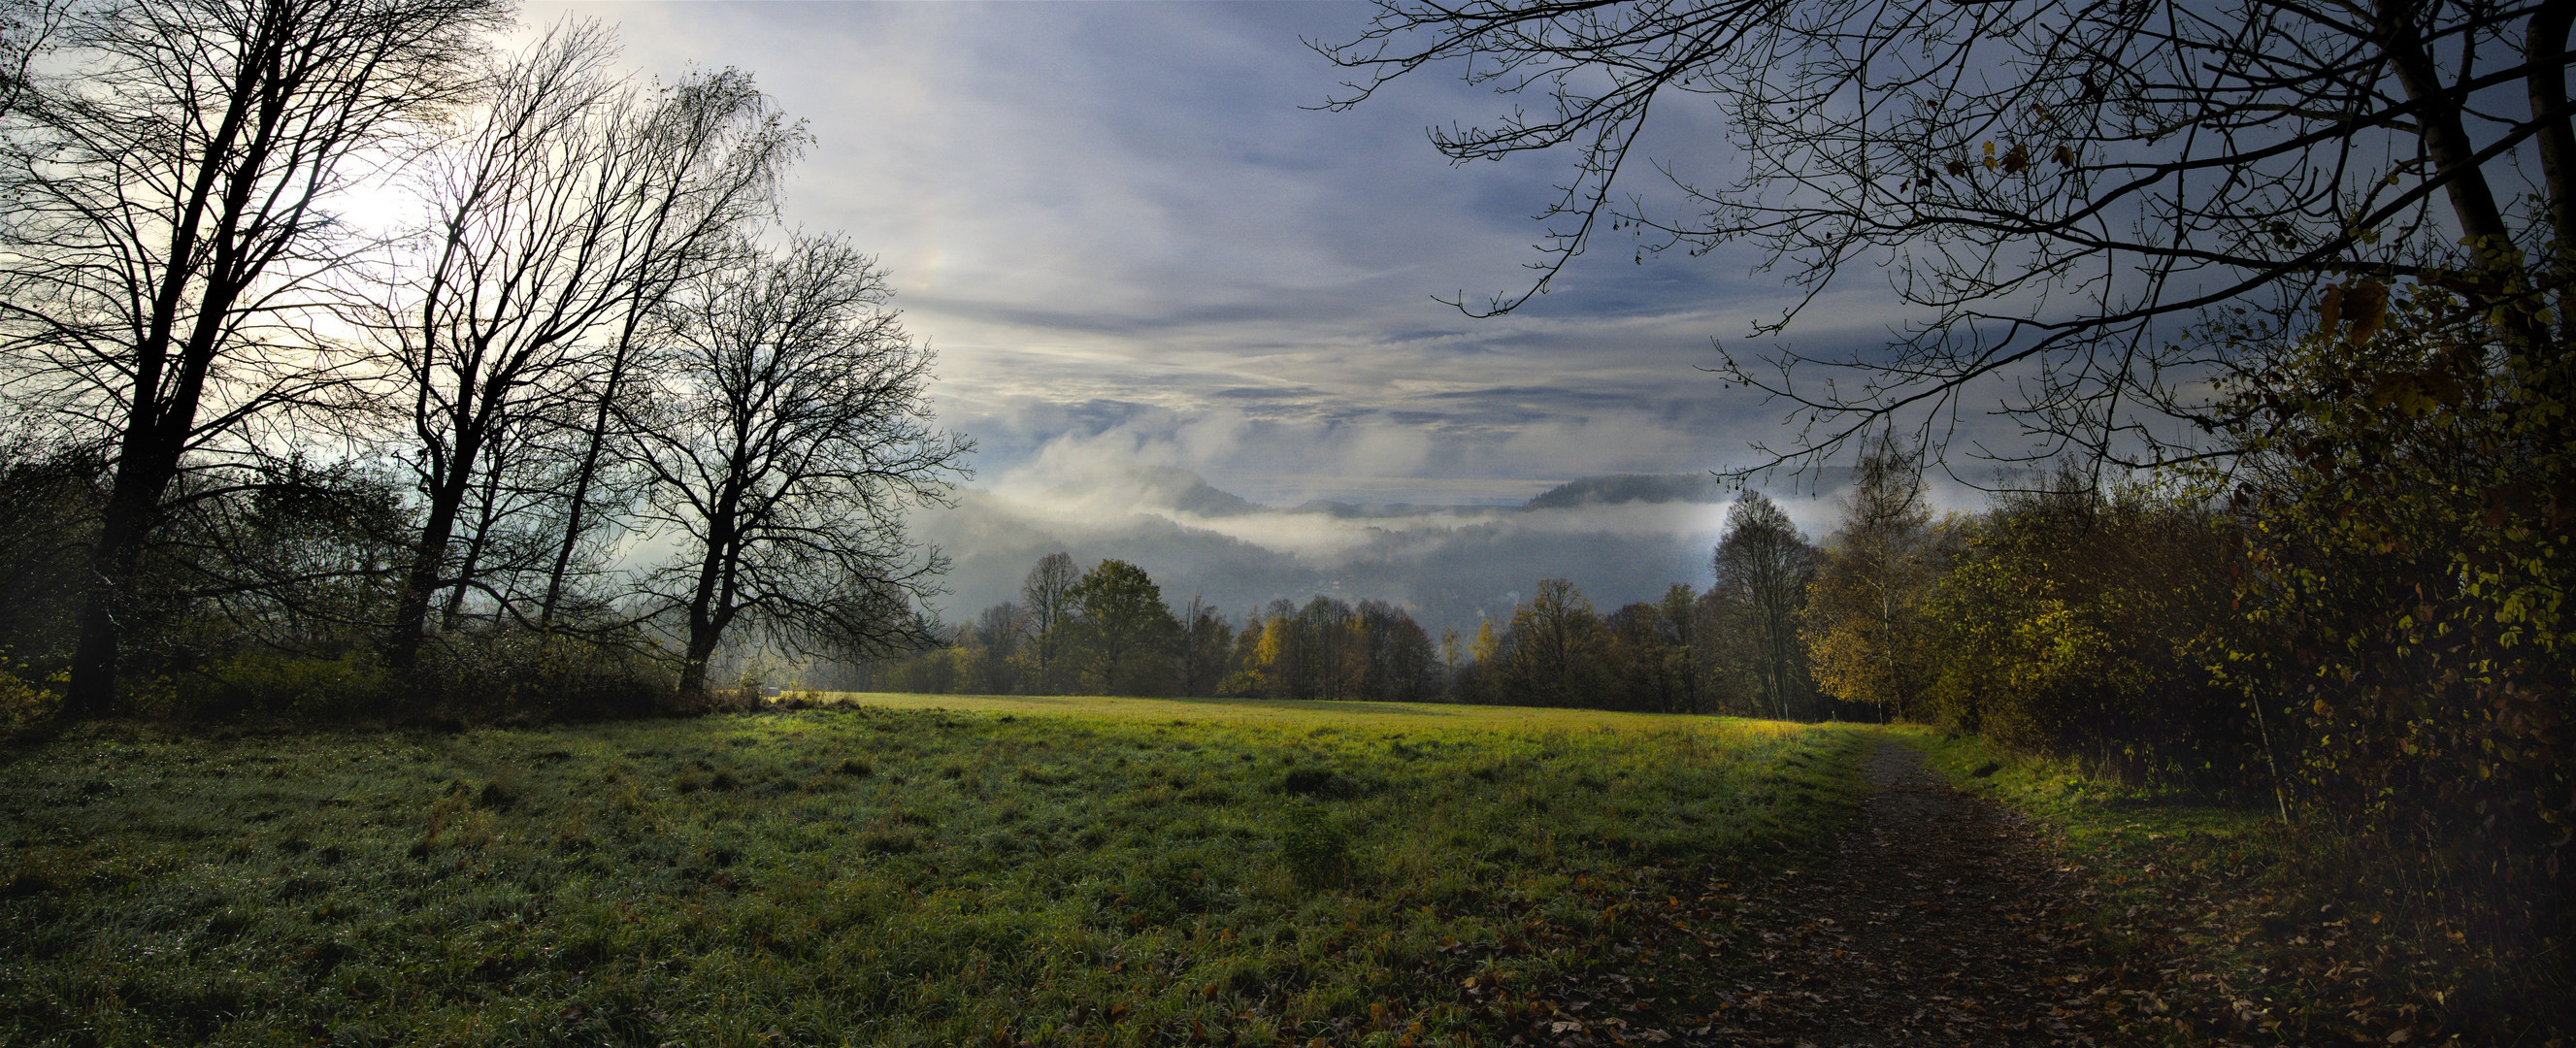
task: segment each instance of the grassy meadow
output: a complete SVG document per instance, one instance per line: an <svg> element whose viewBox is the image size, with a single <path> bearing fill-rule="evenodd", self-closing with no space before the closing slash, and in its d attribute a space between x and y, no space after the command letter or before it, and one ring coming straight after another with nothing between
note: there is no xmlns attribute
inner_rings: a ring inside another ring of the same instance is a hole
<svg viewBox="0 0 2576 1048"><path fill-rule="evenodd" d="M1820 836L1851 810L1859 734L1830 726L1551 710L1366 704L862 695L814 709L526 730L308 733L214 738L100 724L0 755L0 1044L682 1044L1467 1044L1508 1040L1503 1001L1602 960L1623 918L1597 888L1755 864Z"/></svg>

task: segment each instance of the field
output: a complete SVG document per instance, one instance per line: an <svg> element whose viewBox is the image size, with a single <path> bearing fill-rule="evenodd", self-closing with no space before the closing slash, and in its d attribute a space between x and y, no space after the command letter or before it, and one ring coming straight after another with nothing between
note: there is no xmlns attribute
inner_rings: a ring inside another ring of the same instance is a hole
<svg viewBox="0 0 2576 1048"><path fill-rule="evenodd" d="M1829 726L1499 708L1156 700L851 696L820 709L518 731L313 733L211 739L108 724L0 755L0 1044L841 1044L1488 1043L1509 1038L1503 1002L1608 960L1622 931L1619 899L1795 853L1851 810L1858 733ZM1714 980L1728 965L1713 949L1693 969ZM1663 990L1681 1011L1692 988L1685 979Z"/></svg>

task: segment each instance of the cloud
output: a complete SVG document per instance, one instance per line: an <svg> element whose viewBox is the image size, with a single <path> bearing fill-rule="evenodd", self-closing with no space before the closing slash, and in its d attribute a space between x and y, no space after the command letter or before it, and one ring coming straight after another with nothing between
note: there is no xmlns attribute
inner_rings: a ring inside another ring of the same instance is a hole
<svg viewBox="0 0 2576 1048"><path fill-rule="evenodd" d="M1530 279L1532 214L1555 196L1552 160L1452 168L1424 143L1423 127L1494 109L1493 96L1437 75L1410 79L1353 113L1313 112L1340 76L1298 41L1352 37L1369 14L1364 5L839 5L538 3L533 21L572 11L617 20L637 68L669 75L691 64L749 68L789 113L809 120L818 144L789 184L787 222L847 232L890 270L908 326L940 353L935 399L945 424L978 438L987 476L1023 468L1059 438L1097 439L1132 415L1235 433L1197 461L1168 457L1190 446L1139 445L1141 460L1180 463L1259 497L1430 498L1461 482L1485 482L1476 498L1509 498L1593 470L1703 470L1739 459L1748 437L1776 425L1775 413L1696 368L1717 362L1710 338L1737 334L1792 299L1776 278L1749 278L1749 260L1662 260L1640 267L1614 249L1577 261L1558 292L1505 319L1472 321L1432 297L1509 290ZM1885 308L1845 295L1811 339L1881 338L1894 319ZM1414 494L1393 486L1409 476L1431 485Z"/></svg>
<svg viewBox="0 0 2576 1048"><path fill-rule="evenodd" d="M1700 370L1720 360L1712 338L1734 339L1799 298L1742 252L1634 265L1618 243L1574 262L1553 292L1506 318L1473 320L1432 298L1518 290L1531 278L1533 214L1554 199L1558 157L1451 168L1424 142L1423 129L1500 105L1493 95L1436 75L1407 80L1353 113L1313 112L1340 77L1298 41L1350 39L1371 12L1362 4L533 4L532 22L572 12L618 21L635 68L668 76L690 65L747 68L817 139L782 204L787 224L846 233L888 268L907 327L939 354L933 396L941 424L977 440L976 477L955 510L924 514L917 531L958 559L945 607L954 619L1013 595L1030 562L1054 549L1145 564L1176 602L1200 592L1230 609L1323 593L1403 602L1436 627L1504 613L1542 577L1568 577L1605 607L1655 596L1672 581L1704 586L1723 504L1591 505L1523 512L1521 503L1558 483L1601 473L1695 473L1747 461L1754 440L1781 442L1782 409ZM1907 320L1885 288L1858 280L1806 310L1795 345L1812 353L1877 345ZM1732 162L1718 137L1668 125L1656 154L1705 172ZM1788 506L1812 534L1830 525L1831 505L1808 499Z"/></svg>

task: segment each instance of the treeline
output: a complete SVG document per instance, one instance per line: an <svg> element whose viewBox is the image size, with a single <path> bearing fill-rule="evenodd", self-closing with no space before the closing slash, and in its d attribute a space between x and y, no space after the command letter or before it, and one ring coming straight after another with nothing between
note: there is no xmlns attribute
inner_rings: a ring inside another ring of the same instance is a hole
<svg viewBox="0 0 2576 1048"><path fill-rule="evenodd" d="M1457 658L1454 634L1446 654L1407 612L1380 601L1346 602L1319 595L1302 607L1281 599L1236 621L1196 598L1176 612L1144 569L1113 558L1081 571L1068 553L1044 556L1026 576L1021 600L994 605L951 631L947 645L857 669L858 686L929 693L1054 694L1439 701L1446 693L1446 666Z"/></svg>
<svg viewBox="0 0 2576 1048"><path fill-rule="evenodd" d="M1740 501L1715 552L1717 583L1702 593L1675 582L1658 601L1633 603L1603 614L1566 580L1543 580L1504 620L1485 619L1470 636L1450 627L1435 638L1403 608L1376 599L1352 603L1319 594L1301 605L1283 598L1234 618L1196 598L1175 609L1144 570L1123 561L1105 560L1084 572L1065 552L1041 558L1025 579L1020 600L995 605L949 630L942 646L845 670L834 682L855 687L928 693L1085 694L1475 703L1583 707L1657 713L1727 713L1772 717L1877 716L1876 710L1823 698L1815 687L1796 630L1816 554L1778 506L1756 492Z"/></svg>
<svg viewBox="0 0 2576 1048"><path fill-rule="evenodd" d="M1864 458L1835 529L1819 542L1804 534L1772 498L1747 490L1732 506L1711 559L1713 583L1704 591L1676 582L1658 599L1601 611L1567 580L1541 580L1507 615L1434 637L1403 608L1378 600L1280 600L1233 617L1195 597L1177 608L1141 567L1108 559L1086 570L1061 551L1042 558L1025 577L1021 595L942 631L938 646L841 670L835 684L920 693L1079 694L1483 703L1798 719L1941 721L2028 749L2089 756L2134 776L2244 772L2257 734L2240 691L2211 666L2247 639L2228 562L2245 549L2234 518L2188 488L2132 484L2101 488L2064 469L1972 513L1935 513L1913 454L1884 442Z"/></svg>
<svg viewBox="0 0 2576 1048"><path fill-rule="evenodd" d="M718 688L728 651L779 648L854 656L912 648L927 638L917 599L943 563L903 534L906 507L944 498L968 444L934 429L922 392L932 358L898 324L885 272L840 237L781 229L777 189L808 140L740 70L700 70L649 84L616 71L616 42L597 25L568 21L503 54L513 15L501 0L72 0L13 13L0 47L0 397L0 657L0 729L40 718L58 698L73 716L382 713L460 701L532 711L686 706ZM360 197L403 217L377 230L347 220Z"/></svg>

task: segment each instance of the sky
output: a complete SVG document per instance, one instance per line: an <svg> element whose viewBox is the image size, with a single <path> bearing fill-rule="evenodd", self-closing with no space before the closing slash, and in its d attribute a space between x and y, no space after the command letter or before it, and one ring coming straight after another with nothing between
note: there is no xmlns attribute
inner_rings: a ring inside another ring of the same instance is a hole
<svg viewBox="0 0 2576 1048"><path fill-rule="evenodd" d="M1318 111L1344 75L1306 45L1354 37L1371 11L1359 3L1058 2L1054 3L536 2L524 9L531 32L568 16L613 23L639 76L726 65L751 71L784 111L807 121L815 143L785 188L783 221L809 232L838 232L881 261L909 330L936 352L938 422L978 444L959 509L926 515L917 528L955 558L951 618L1010 595L1027 561L1053 548L1139 560L1181 601L1200 591L1231 606L1324 591L1392 599L1450 623L1502 612L1541 576L1590 580L1604 608L1657 595L1670 580L1702 585L1723 505L1511 513L1529 497L1585 475L1701 473L1750 460L1753 440L1783 441L1781 412L1719 382L1713 338L1734 339L1790 302L1789 290L1743 255L1635 260L1616 242L1575 262L1547 295L1505 318L1472 319L1437 298L1477 300L1525 289L1563 157L1452 167L1426 140L1429 126L1493 115L1508 103L1446 71L1407 80L1350 112ZM1863 284L1806 310L1799 348L1881 342L1897 320L1883 287ZM1132 481L1178 469L1266 509L1218 518L1190 514ZM1713 135L1682 112L1645 146L1700 171L1723 169ZM1313 501L1491 507L1471 520L1443 510L1355 519L1290 509ZM1831 507L1810 501L1792 512L1821 536Z"/></svg>
<svg viewBox="0 0 2576 1048"><path fill-rule="evenodd" d="M1412 80L1349 113L1315 111L1343 75L1301 41L1349 39L1370 8L1348 3L531 3L529 25L585 16L617 25L634 69L667 76L691 65L746 68L816 140L785 193L785 221L811 231L840 231L886 266L908 327L939 354L935 401L943 424L975 438L980 483L1045 461L1106 456L1188 469L1255 501L1512 503L1584 474L1702 471L1744 459L1749 440L1776 434L1780 416L1698 369L1717 361L1711 343L1786 302L1786 290L1738 257L1633 261L1619 244L1580 260L1552 294L1508 318L1476 320L1434 299L1519 290L1561 165L1551 158L1453 168L1425 140L1431 124L1494 113L1502 102L1445 74ZM1882 338L1890 321L1856 300L1825 311L1802 339Z"/></svg>

